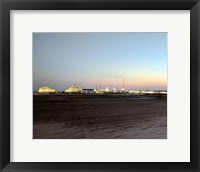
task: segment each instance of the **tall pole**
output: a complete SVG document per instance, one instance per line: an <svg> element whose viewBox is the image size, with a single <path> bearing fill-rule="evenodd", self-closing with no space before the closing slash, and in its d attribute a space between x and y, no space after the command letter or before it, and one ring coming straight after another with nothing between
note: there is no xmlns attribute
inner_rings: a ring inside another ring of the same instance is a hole
<svg viewBox="0 0 200 172"><path fill-rule="evenodd" d="M123 79L123 88L124 90L125 79Z"/></svg>
<svg viewBox="0 0 200 172"><path fill-rule="evenodd" d="M115 91L117 91L117 80L115 76Z"/></svg>

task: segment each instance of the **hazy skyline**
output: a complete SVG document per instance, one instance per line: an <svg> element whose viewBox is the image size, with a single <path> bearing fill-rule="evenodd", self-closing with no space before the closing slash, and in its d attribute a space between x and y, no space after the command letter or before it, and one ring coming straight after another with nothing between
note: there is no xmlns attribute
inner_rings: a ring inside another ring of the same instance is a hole
<svg viewBox="0 0 200 172"><path fill-rule="evenodd" d="M150 33L142 32L138 33L134 32L98 32L100 33L92 32L85 33L67 32L65 33L33 33L33 89L37 91L40 86L48 86L60 91L64 90L73 84L77 84L85 88L94 88L99 87L103 88L108 87L113 90L116 82L119 89L123 87L123 80L125 80L125 89L133 89L137 90L142 89L167 89L167 33Z"/></svg>

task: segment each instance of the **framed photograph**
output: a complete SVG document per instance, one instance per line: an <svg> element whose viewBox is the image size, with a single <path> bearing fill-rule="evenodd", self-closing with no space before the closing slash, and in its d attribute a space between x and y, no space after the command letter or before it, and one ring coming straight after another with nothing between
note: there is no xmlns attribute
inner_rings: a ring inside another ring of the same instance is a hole
<svg viewBox="0 0 200 172"><path fill-rule="evenodd" d="M199 144L199 92L199 30L200 4L198 0L191 1L187 0L162 1L110 0L104 1L96 0L92 1L48 0L9 0L0 2L1 20L0 62L1 110L0 116L1 122L1 157L1 171L57 171L61 170L104 171L126 170L139 171L149 170L170 171L200 171Z"/></svg>
<svg viewBox="0 0 200 172"><path fill-rule="evenodd" d="M33 139L167 139L167 37L167 33L163 32L47 32L35 32L33 35L33 125Z"/></svg>

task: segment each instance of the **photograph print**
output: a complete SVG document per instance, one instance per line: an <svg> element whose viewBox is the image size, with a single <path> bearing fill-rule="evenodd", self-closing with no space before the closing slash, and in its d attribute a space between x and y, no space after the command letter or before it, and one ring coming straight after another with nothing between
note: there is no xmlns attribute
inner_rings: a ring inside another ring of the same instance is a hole
<svg viewBox="0 0 200 172"><path fill-rule="evenodd" d="M167 32L36 32L32 34L33 44L33 52L32 56L33 68L33 139L167 139L167 51Z"/></svg>

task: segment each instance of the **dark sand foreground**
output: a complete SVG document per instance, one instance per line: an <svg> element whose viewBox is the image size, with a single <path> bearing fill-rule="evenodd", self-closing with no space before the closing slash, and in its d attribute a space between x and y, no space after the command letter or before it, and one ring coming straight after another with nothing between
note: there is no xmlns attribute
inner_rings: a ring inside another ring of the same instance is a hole
<svg viewBox="0 0 200 172"><path fill-rule="evenodd" d="M148 97L144 96L139 97L135 96L121 95L33 95L33 139L167 139L167 102L166 98L160 100L157 96Z"/></svg>

